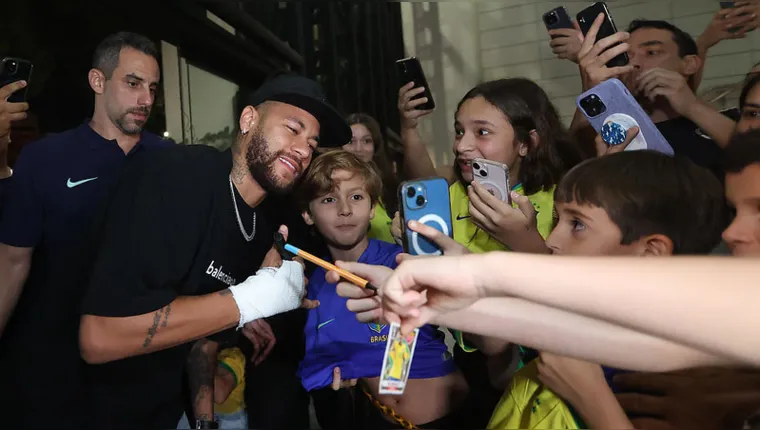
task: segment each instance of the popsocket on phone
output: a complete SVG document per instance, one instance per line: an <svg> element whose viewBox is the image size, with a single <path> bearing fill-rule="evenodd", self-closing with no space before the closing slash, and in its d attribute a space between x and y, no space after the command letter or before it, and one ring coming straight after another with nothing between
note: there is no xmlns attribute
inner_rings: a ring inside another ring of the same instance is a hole
<svg viewBox="0 0 760 430"><path fill-rule="evenodd" d="M633 127L637 127L641 128L635 119L625 114L617 113L607 117L601 130L601 137L607 144L612 146L619 145L624 143L627 131ZM645 138L641 131L625 150L640 150L647 149L647 143Z"/></svg>

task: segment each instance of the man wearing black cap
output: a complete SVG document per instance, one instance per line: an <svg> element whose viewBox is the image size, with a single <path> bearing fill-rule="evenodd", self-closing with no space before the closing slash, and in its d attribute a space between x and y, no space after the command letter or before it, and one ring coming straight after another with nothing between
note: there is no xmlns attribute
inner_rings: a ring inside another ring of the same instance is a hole
<svg viewBox="0 0 760 430"><path fill-rule="evenodd" d="M181 146L133 164L119 179L110 202L95 225L97 241L92 248L92 266L87 268L89 288L83 304L80 332L81 355L87 361L90 428L174 428L183 412L183 376L192 341L209 337L212 342L251 321L301 307L304 294L303 269L299 263L281 260L272 245L278 214L264 199L269 194L287 194L308 167L316 146L339 147L351 140L351 130L336 111L328 105L316 82L294 75L281 75L268 82L251 96L239 119L240 133L231 150L221 152L203 146ZM212 428L213 423L198 423L201 427Z"/></svg>

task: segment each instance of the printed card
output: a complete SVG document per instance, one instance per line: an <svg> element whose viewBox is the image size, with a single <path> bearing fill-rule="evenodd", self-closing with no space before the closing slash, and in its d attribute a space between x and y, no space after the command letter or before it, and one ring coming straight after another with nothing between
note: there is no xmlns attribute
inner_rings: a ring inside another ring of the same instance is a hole
<svg viewBox="0 0 760 430"><path fill-rule="evenodd" d="M399 325L394 323L390 325L386 349L383 361L379 387L379 394L384 395L390 394L395 395L402 395L410 372L413 357L419 332L418 328L406 336L402 336Z"/></svg>

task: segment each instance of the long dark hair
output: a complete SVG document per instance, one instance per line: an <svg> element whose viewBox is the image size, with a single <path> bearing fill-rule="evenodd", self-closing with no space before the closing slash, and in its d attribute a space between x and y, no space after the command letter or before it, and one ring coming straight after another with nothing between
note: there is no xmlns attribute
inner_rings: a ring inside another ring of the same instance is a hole
<svg viewBox="0 0 760 430"><path fill-rule="evenodd" d="M388 149L379 124L372 116L364 113L352 113L345 119L349 126L357 124L364 125L368 130L372 138L374 146L374 150L373 163L381 178L383 187L382 196L382 201L391 219L398 207L398 200L397 191L400 181L394 173L392 166L392 162L388 154Z"/></svg>
<svg viewBox="0 0 760 430"><path fill-rule="evenodd" d="M562 122L555 108L542 88L531 80L523 78L511 78L485 82L478 85L468 92L458 104L457 112L465 101L481 96L504 114L514 130L516 141L528 145L528 154L520 160L519 179L526 195L534 194L540 191L549 189L557 184L566 172L584 159L582 153ZM531 130L535 130L539 138L539 145L533 145L531 138Z"/></svg>

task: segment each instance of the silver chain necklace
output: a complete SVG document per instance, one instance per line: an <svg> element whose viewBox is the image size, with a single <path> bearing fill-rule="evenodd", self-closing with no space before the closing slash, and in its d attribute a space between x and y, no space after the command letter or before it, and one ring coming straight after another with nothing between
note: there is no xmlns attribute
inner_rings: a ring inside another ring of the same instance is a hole
<svg viewBox="0 0 760 430"><path fill-rule="evenodd" d="M256 233L256 212L253 213L253 228L251 234L247 234L243 226L239 212L232 180L230 175L229 179L230 189L231 193L236 216L239 227L242 234L246 242L250 242L254 237Z"/></svg>

